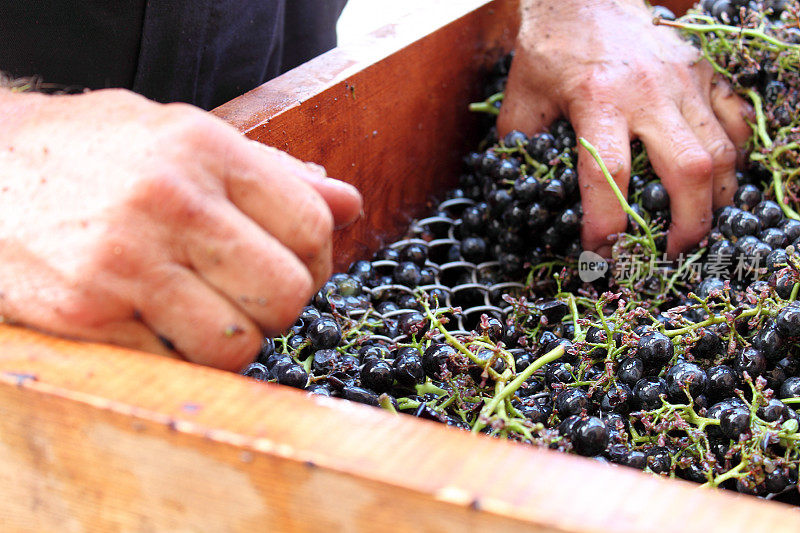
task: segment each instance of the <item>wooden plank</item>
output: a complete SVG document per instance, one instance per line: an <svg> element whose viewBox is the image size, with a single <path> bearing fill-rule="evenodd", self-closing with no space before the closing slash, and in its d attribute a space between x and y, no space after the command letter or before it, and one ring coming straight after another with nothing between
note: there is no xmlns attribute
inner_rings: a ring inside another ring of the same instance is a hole
<svg viewBox="0 0 800 533"><path fill-rule="evenodd" d="M454 185L462 167L462 157L478 143L481 117L465 111L469 102L484 99L485 73L513 44L518 25L518 0L432 0L429 9L374 32L361 42L336 49L212 111L251 138L286 151L301 159L324 164L330 175L355 184L364 196L365 216L354 225L335 234L334 244L336 268L343 269L353 260L366 257L388 239L393 239L405 232L411 219L428 212L427 200Z"/></svg>
<svg viewBox="0 0 800 533"><path fill-rule="evenodd" d="M702 531L706 530L800 532L800 514L790 507L743 496L700 490L691 483L658 479L625 468L604 466L594 461L480 436L341 400L309 398L299 391L255 382L239 376L178 361L105 346L44 338L26 330L0 325L0 480L6 491L0 502L0 520L14 529L51 529L59 523L90 530L202 529L207 524L233 531L268 528L277 530L348 529L465 531L492 527L513 530L576 532Z"/></svg>

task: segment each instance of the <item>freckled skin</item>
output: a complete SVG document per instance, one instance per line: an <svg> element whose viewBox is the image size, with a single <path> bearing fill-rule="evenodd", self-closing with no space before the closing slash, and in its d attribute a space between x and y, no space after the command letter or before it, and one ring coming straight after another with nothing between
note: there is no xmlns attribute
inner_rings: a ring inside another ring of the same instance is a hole
<svg viewBox="0 0 800 533"><path fill-rule="evenodd" d="M522 0L522 24L498 125L501 136L514 128L530 134L543 130L560 115L570 120L578 136L587 138L598 150L622 191L627 191L630 171L630 139L639 138L644 142L654 168L671 196L672 225L668 240L668 252L674 256L696 244L710 229L712 209L730 203L735 186L736 147L743 146L751 132L743 117L748 108L722 80L715 79L712 67L671 29L652 25L652 16L641 0ZM584 213L582 236L584 247L608 256L611 242L607 237L625 230L625 215L588 152L580 148L578 168ZM547 38L542 38L543 28L547 28Z"/></svg>

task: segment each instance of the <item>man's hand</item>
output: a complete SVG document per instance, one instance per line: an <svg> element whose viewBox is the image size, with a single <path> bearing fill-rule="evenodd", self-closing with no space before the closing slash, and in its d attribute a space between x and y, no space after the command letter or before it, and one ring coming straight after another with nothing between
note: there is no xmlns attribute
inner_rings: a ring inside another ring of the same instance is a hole
<svg viewBox="0 0 800 533"><path fill-rule="evenodd" d="M627 191L630 174L630 139L637 137L645 143L651 163L671 196L672 225L668 236L668 251L672 256L696 244L711 229L712 209L729 203L737 186L735 177L736 147L742 147L752 131L742 117L746 107L724 82L715 78L712 66L701 58L697 50L680 39L672 29L652 25L652 16L641 0L523 0L523 22L498 124L501 135L515 128L530 134L543 130L560 115L570 119L578 137L585 137L597 148L622 191ZM579 149L579 174L584 215L582 234L584 247L610 255L609 236L626 230L626 217L587 150Z"/></svg>
<svg viewBox="0 0 800 533"><path fill-rule="evenodd" d="M113 343L159 353L171 352L159 338L167 339L178 353L195 362L230 369L239 369L257 355L264 333L273 334L290 325L315 290L331 272L331 235L335 225L352 222L360 213L361 199L354 187L325 177L322 170L241 137L233 128L199 110L183 104L158 105L126 91L110 90L75 96L0 93L0 303L0 314L7 320L65 336Z"/></svg>

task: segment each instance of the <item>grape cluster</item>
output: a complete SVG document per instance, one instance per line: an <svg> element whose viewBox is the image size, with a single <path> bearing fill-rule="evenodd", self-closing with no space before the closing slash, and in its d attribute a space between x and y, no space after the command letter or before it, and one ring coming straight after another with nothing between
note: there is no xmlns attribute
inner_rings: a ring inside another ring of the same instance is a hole
<svg viewBox="0 0 800 533"><path fill-rule="evenodd" d="M581 211L576 161L578 141L568 122L559 119L548 131L529 136L513 131L500 140L492 129L478 151L468 154L458 188L450 191L429 217L414 222L405 237L330 278L283 336L265 339L260 357L243 372L250 377L381 407L468 430L587 456L602 461L756 495L796 501L800 450L800 352L800 220L791 207L792 181L781 181L791 173L791 128L774 123L776 107L766 107L764 127L775 141L771 152L761 141L753 141L750 166L741 172L733 204L716 212L712 231L680 264L647 262L635 276L620 269L621 264L662 254L670 221L669 197L653 171L641 143L632 142L632 176L623 207L630 217L627 232L619 236L606 276L582 282L579 262ZM700 6L707 11L676 20L662 8L655 12L663 22L676 24L718 61L729 24L749 25L757 13L761 32L787 44L786 15L799 12L797 1L764 3L717 0ZM734 86L780 105L791 100L800 82L787 74L786 49L753 46L747 55L732 50L724 62ZM742 84L742 69L761 51L780 66L777 78ZM509 59L496 66L488 92L503 90ZM471 108L495 114L502 102L502 94L494 94ZM787 86L772 99L775 80Z"/></svg>

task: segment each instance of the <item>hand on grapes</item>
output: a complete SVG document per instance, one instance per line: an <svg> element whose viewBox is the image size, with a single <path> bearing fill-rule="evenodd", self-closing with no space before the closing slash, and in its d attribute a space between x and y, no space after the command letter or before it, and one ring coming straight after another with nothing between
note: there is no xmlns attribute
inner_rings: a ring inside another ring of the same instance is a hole
<svg viewBox="0 0 800 533"><path fill-rule="evenodd" d="M331 270L331 235L335 225L349 223L359 215L361 200L355 188L324 176L323 170L241 137L234 129L200 110L181 104L159 105L120 89L70 96L0 93L0 211L0 314L8 321L75 338L108 342L159 353L175 352L193 361L228 369L239 369L255 357L265 334L275 334L291 324L313 293L328 277Z"/></svg>
<svg viewBox="0 0 800 533"><path fill-rule="evenodd" d="M653 25L652 16L641 0L565 0L558 2L523 0L523 20L498 125L501 135L515 128L529 134L541 131L560 115L570 120L578 137L585 137L599 152L622 191L627 191L630 174L630 139L642 139L653 166L671 197L672 225L669 230L667 252L673 256L693 246L711 229L712 209L729 203L736 188L735 168L738 147L742 147L752 132L743 117L748 107L715 73L695 48L681 40L673 29ZM610 256L610 236L626 230L626 217L592 157L580 147L578 167L584 216L582 231L583 247Z"/></svg>

